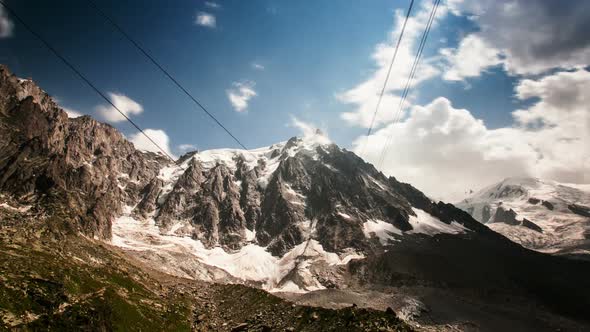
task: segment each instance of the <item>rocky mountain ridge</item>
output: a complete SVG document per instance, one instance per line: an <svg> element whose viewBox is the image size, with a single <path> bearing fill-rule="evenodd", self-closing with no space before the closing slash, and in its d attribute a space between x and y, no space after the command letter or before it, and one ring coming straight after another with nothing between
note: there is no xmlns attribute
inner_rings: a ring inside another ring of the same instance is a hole
<svg viewBox="0 0 590 332"><path fill-rule="evenodd" d="M0 65L0 145L1 153L0 158L0 190L10 194L21 201L33 204L40 201L59 204L69 211L71 218L66 226L92 237L107 239L111 238L111 222L116 215L121 213L123 204L138 197L146 179L154 178L158 170L152 164L167 164L166 160L158 155L139 152L114 128L86 116L72 119L42 90L31 81L19 79L10 73L6 67ZM117 179L115 174L127 174L125 179ZM126 182L126 191L121 189L120 184L122 180Z"/></svg>
<svg viewBox="0 0 590 332"><path fill-rule="evenodd" d="M346 287L342 273L348 262L381 252L398 242L416 237L455 234L470 237L470 233L495 235L466 214L448 204L434 202L416 189L393 178L388 178L352 153L332 144L320 133L310 137L292 138L286 142L249 151L226 149L204 151L183 157L181 164L165 166L146 187L143 198L137 203L126 207L127 213L114 221L114 243L133 252L147 262L156 266L158 261L167 260L167 270L184 277L196 277L216 281L242 281L275 291L305 292L330 287ZM202 270L210 271L204 276Z"/></svg>

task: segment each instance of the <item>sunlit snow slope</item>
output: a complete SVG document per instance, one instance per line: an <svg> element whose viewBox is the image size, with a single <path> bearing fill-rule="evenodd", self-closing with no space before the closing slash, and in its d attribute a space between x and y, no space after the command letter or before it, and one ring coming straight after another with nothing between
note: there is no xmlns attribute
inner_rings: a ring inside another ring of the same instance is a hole
<svg viewBox="0 0 590 332"><path fill-rule="evenodd" d="M533 178L508 178L496 184L487 187L467 198L456 205L469 213L476 219L489 227L528 248L545 252L571 254L588 254L590 247L588 238L590 237L590 217L587 213L590 202L590 191L587 187L565 184Z"/></svg>

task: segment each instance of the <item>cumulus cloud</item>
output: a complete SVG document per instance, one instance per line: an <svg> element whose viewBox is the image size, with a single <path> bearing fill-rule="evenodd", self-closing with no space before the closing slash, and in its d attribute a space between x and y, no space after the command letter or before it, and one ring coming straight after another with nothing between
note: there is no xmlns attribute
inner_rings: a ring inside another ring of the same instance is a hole
<svg viewBox="0 0 590 332"><path fill-rule="evenodd" d="M296 128L300 131L300 136L307 140L312 140L320 144L329 144L332 142L327 135L325 130L322 130L318 127L311 123L305 122L301 120L294 116L291 116L291 120L290 125Z"/></svg>
<svg viewBox="0 0 590 332"><path fill-rule="evenodd" d="M404 11L400 10L395 13L395 25L387 41L377 45L372 57L376 65L374 72L363 82L351 89L338 94L336 98L343 103L354 105L356 109L341 114L342 119L350 124L365 127L369 127L385 80L398 37L401 31L405 16ZM381 110L375 120L376 125L382 124L391 121L394 117L400 101L399 95L406 84L417 50L420 38L427 24L432 7L432 2L425 0L416 14L408 20L405 32L396 57L380 108ZM434 64L436 59L430 58L423 58L416 72L412 85L416 85L439 74L439 70ZM448 12L448 8L444 5L440 5L433 23L433 28Z"/></svg>
<svg viewBox="0 0 590 332"><path fill-rule="evenodd" d="M467 41L460 43L450 60L451 73L443 78L455 80L478 75L474 72L497 64L498 57L501 57L501 62L508 73L515 75L529 75L540 74L556 68L571 69L587 64L590 56L590 1L565 1L543 0L534 1L520 0L498 0L470 1L452 0L450 4L454 13L461 15L467 15L479 26L480 31L467 36ZM465 59L460 54L483 54L483 60L468 64L471 70L466 70L462 61L475 62L473 58Z"/></svg>
<svg viewBox="0 0 590 332"><path fill-rule="evenodd" d="M169 137L165 131L160 129L145 129L144 132L159 146L169 155L175 158L175 155L171 153L169 142ZM140 132L138 132L133 134L129 137L129 141L133 143L135 147L139 150L153 152L161 154L161 151L144 135Z"/></svg>
<svg viewBox="0 0 590 332"><path fill-rule="evenodd" d="M411 183L436 198L453 202L461 199L466 190L475 189L510 176L535 176L564 182L579 183L590 183L590 154L588 147L590 140L590 114L587 109L590 92L590 72L581 69L574 72L563 72L535 80L523 80L516 88L517 98L524 99L535 98L539 99L530 108L513 111L515 122L513 126L495 129L488 129L482 120L476 118L467 110L454 108L448 99L441 97L424 106L414 106L403 121L390 124L369 137L362 137L353 142L354 150L358 152L367 139L364 158L375 164L379 161L383 145L388 141L389 147L381 168L386 174L395 176L399 179Z"/></svg>
<svg viewBox="0 0 590 332"><path fill-rule="evenodd" d="M13 21L9 18L4 9L4 7L0 7L0 38L8 38L12 36L13 35L14 25Z"/></svg>
<svg viewBox="0 0 590 332"><path fill-rule="evenodd" d="M231 89L226 90L227 96L234 109L238 112L242 112L246 110L249 102L253 97L258 96L254 89L255 83L251 81L244 81L242 82L234 82Z"/></svg>
<svg viewBox="0 0 590 332"><path fill-rule="evenodd" d="M354 142L354 150L358 152L365 144L364 155L365 159L377 165L384 146L389 143L381 169L388 175L392 175L403 181L411 183L435 198L453 201L460 199L466 189L477 188L482 184L488 184L507 175L525 175L527 158L513 152L513 143L504 139L512 134L510 129L503 134L488 130L482 121L473 117L469 111L462 109L455 109L447 99L440 97L427 106L414 106L406 120L388 125L367 138L363 136ZM524 145L525 150L530 150Z"/></svg>
<svg viewBox="0 0 590 332"><path fill-rule="evenodd" d="M122 112L128 117L135 115L141 114L143 112L143 108L140 104L128 97L122 94L110 92L109 91L108 95L112 103ZM120 113L111 105L100 105L96 107L96 111L101 117L110 122L114 123L121 122L126 120L124 116Z"/></svg>
<svg viewBox="0 0 590 332"><path fill-rule="evenodd" d="M563 182L576 183L590 183L590 113L588 107L590 100L590 73L582 68L572 72L561 72L535 80L523 80L516 88L516 96L521 99L536 98L537 102L527 109L516 110L513 114L518 126L529 133L529 143L540 153L539 161L536 167L541 176Z"/></svg>
<svg viewBox="0 0 590 332"><path fill-rule="evenodd" d="M501 64L502 60L498 50L488 45L478 34L473 34L464 38L460 43L456 50L448 48L443 49L439 52L444 56L448 66L443 75L444 80L459 81L469 77L478 77L482 72L491 67Z"/></svg>
<svg viewBox="0 0 590 332"><path fill-rule="evenodd" d="M195 20L195 24L206 27L211 28L215 28L216 26L216 17L212 14L205 12L199 12L196 17Z"/></svg>

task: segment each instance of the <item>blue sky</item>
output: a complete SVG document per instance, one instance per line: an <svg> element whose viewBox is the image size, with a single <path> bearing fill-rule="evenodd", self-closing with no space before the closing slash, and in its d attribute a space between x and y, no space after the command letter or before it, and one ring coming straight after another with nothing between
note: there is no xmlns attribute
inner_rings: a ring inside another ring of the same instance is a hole
<svg viewBox="0 0 590 332"><path fill-rule="evenodd" d="M356 150L367 128L360 119L363 107L371 109L370 98L350 92L364 83L378 85L381 65L377 59L380 47L391 48L399 31L400 16L407 8L409 1L374 0L370 1L288 1L284 0L222 1L213 2L191 1L155 2L99 1L99 6L118 22L249 148L269 145L299 134L300 129L293 125L293 118L324 129L336 144ZM424 77L412 88L408 107L427 107L443 96L455 110L466 109L475 122L484 124L483 136L496 134L518 126L512 112L518 109L530 111L542 98L540 92L524 99L516 97L518 88L527 79L537 81L563 71L573 72L581 64L575 53L586 48L586 40L581 40L573 56L557 60L523 50L486 30L487 19L494 21L506 20L502 29L525 24L525 20L514 22L492 11L500 3L509 10L510 1L481 1L481 9L460 0L443 1L426 46L423 64ZM233 140L219 128L84 1L63 0L55 1L7 0L14 9L93 81L102 91L120 94L141 105L143 111L131 117L144 128L163 130L167 134L171 151L178 156L184 143L202 149L238 146ZM0 62L6 64L19 76L32 78L64 107L108 121L95 108L105 103L19 24L14 22L11 31L0 40ZM418 0L415 5L406 42L401 45L410 56L415 54L418 36L422 33L420 15L428 15L432 2ZM391 77L387 92L393 102L400 92L396 86L406 81L407 62L401 58ZM228 91L243 86L255 94L237 111L228 98ZM404 171L400 163L382 166L385 173L402 174L403 179L413 180L420 167L416 158L411 160L413 169ZM386 117L378 123L374 144L378 145L388 132L412 120L410 113L406 113L406 122L397 125ZM527 166L518 166L515 174L536 174L537 160L527 160ZM135 130L125 122L110 122L131 137ZM532 18L552 22L551 11L539 10ZM380 111L383 115L395 113L396 109L386 102ZM549 8L551 1L541 1L538 8L542 9ZM576 13L582 9L570 4L566 10ZM376 162L377 149L365 159ZM199 25L196 18L203 14L209 18ZM587 17L576 14L577 19L569 23L583 22ZM527 158L532 152L526 151L517 157ZM561 180L572 179L576 176L554 177ZM582 174L578 182L585 182L588 175ZM524 0L520 5L523 9L531 3ZM479 10L481 15L474 18L471 14ZM493 178L509 175L504 171ZM575 42L579 34L569 36Z"/></svg>
<svg viewBox="0 0 590 332"><path fill-rule="evenodd" d="M298 129L288 126L292 115L323 127L338 144L349 147L354 138L365 130L348 125L338 117L339 113L352 107L336 101L335 94L350 88L365 77L373 66L370 56L376 44L383 41L394 23L394 10L407 8L408 1L353 1L339 4L331 1L229 1L220 3L220 8L214 9L199 1L175 1L174 5L139 2L104 1L99 4L139 41L213 113L249 147L268 145L298 134ZM104 91L119 92L140 103L145 111L135 119L144 128L163 128L171 138L172 145L193 144L202 149L235 146L234 142L207 118L136 50L114 30L84 1L60 1L61 5L39 1L13 2L12 6ZM31 77L66 107L93 115L94 106L105 103L88 88L26 31L17 25L14 38L3 40L1 46L2 60L20 76ZM461 84L446 84L440 80L431 82L419 99L427 103L441 91L450 92L454 102L477 112L492 126L506 125L510 121L512 82L501 75L492 75L489 79L473 83L470 92ZM436 52L437 48L454 46L457 37L470 24L457 18L451 18L430 36L427 52ZM250 100L246 113L234 111L226 95L233 82L254 81L257 96ZM195 25L195 18L198 12L208 12L216 16L216 28ZM488 103L472 97L473 92L491 84L495 87ZM127 134L133 130L125 123L116 123ZM253 62L264 66L264 70L255 70ZM440 42L444 37L451 42Z"/></svg>

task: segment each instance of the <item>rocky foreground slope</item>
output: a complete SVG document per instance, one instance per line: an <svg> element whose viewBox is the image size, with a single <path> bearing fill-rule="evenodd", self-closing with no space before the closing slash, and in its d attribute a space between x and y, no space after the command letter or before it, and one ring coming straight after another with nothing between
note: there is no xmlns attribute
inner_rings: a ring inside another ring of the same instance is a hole
<svg viewBox="0 0 590 332"><path fill-rule="evenodd" d="M460 202L456 205L468 212L476 219L499 233L528 248L539 251L586 259L590 259L590 187L578 186L564 184L532 178L509 178L498 183L487 187Z"/></svg>
<svg viewBox="0 0 590 332"><path fill-rule="evenodd" d="M58 225L65 216L44 217L36 207L6 208L18 205L12 201L0 208L0 295L0 330L7 331L340 331L413 331L411 327L401 321L394 313L351 307L335 310L296 305L260 290L239 285L210 284L188 279L178 278L152 270L100 241L60 232Z"/></svg>
<svg viewBox="0 0 590 332"><path fill-rule="evenodd" d="M358 304L383 310L390 307L415 328L442 330L474 327L485 330L552 330L563 327L578 329L587 327L587 308L590 303L590 264L529 251L492 231L455 206L431 200L412 186L387 177L349 151L330 143L321 133L250 151L226 149L189 153L174 163L156 154L138 151L116 129L87 117L71 119L33 82L19 79L0 66L0 224L9 233L28 235L2 237L12 257L6 262L22 262L2 271L3 289L13 299L25 293L32 306L16 307L8 302L2 304L4 325L25 327L34 324L50 324L55 320L75 325L79 315L62 315L74 303L93 298L104 323L116 321L131 305L141 318L151 312L164 318L153 323L167 330L170 304L158 289L166 283L173 289L192 294L188 301L225 309L205 317L181 305L184 321L207 321L194 329L221 323L221 319L242 312L232 324L247 317L243 307L255 309L263 305L267 314L288 315L279 323L261 318L259 323L238 327L243 330L328 329L349 326L351 330L407 329L394 315L356 309L313 314L309 309L290 309L283 301L251 288L205 284L201 281L240 284L264 289L297 302L341 308ZM132 297L136 284L154 282L156 289ZM200 287L219 289L224 296L211 299L199 291ZM39 271L40 266L21 263L43 253L45 270ZM77 271L83 269L85 275L57 273L63 263ZM98 254L81 256L98 245ZM42 287L32 281L42 274ZM10 244L11 238L23 238L17 245ZM219 329L233 329L228 322ZM100 290L110 285L111 293Z"/></svg>

